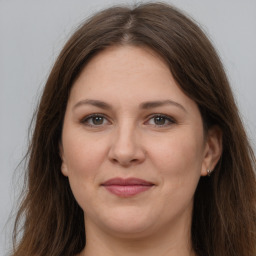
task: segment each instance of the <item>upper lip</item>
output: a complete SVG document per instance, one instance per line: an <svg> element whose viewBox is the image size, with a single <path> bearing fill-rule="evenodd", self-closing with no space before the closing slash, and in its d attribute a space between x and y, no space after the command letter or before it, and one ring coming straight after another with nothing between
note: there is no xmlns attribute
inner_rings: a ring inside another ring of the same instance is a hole
<svg viewBox="0 0 256 256"><path fill-rule="evenodd" d="M101 185L106 186L116 185L123 186L139 185L144 186L151 186L155 184L153 183L142 179L136 178L114 178L110 179L101 184Z"/></svg>

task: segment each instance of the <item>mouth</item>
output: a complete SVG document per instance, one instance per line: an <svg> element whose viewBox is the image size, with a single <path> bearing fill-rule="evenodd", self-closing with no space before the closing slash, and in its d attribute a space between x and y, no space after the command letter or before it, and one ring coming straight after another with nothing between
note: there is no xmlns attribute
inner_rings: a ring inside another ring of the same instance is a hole
<svg viewBox="0 0 256 256"><path fill-rule="evenodd" d="M131 197L146 191L150 190L155 184L151 182L145 180L134 178L122 179L124 178L113 178L101 184L101 186L102 186L111 193L117 195L115 196L124 197Z"/></svg>

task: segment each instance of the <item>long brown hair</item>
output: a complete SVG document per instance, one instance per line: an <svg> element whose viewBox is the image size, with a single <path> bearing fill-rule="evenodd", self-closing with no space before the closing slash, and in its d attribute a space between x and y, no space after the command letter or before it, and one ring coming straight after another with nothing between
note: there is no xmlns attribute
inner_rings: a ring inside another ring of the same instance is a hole
<svg viewBox="0 0 256 256"><path fill-rule="evenodd" d="M86 64L95 54L112 45L133 45L150 47L166 61L175 79L183 91L187 95L197 103L203 119L204 127L206 132L213 125L218 125L223 133L223 154L211 177L201 177L194 198L194 207L191 231L193 248L199 256L256 256L256 200L255 157L247 139L230 87L221 62L212 45L200 28L189 18L173 7L162 3L147 3L133 8L123 7L112 7L95 15L79 27L63 48L48 78L36 116L34 131L28 153L28 161L27 172L28 183L22 204L17 216L14 232L14 249L13 256L41 256L46 255L57 256L74 255L84 249L86 238L84 228L83 211L78 205L71 191L68 180L60 172L61 162L59 151L59 145L61 137L63 119L72 84ZM17 242L18 230L22 231L21 239Z"/></svg>

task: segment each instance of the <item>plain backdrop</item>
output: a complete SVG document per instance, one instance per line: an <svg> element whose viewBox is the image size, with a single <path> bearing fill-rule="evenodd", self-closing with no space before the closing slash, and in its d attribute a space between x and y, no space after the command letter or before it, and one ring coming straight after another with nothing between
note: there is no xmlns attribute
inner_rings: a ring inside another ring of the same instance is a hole
<svg viewBox="0 0 256 256"><path fill-rule="evenodd" d="M105 7L120 3L131 4L138 3L138 1L98 0L91 1L87 0L43 0L39 1L31 0L0 0L0 167L0 255L7 255L11 245L11 232L13 220L9 212L17 206L17 197L23 181L22 172L22 166L16 168L26 151L28 140L28 128L32 115L49 72L60 50L67 39L81 22L93 13ZM255 101L256 87L256 0L170 0L165 2L174 4L183 10L199 22L213 42L224 64L244 122L255 151L256 139L255 133L256 129L256 105Z"/></svg>

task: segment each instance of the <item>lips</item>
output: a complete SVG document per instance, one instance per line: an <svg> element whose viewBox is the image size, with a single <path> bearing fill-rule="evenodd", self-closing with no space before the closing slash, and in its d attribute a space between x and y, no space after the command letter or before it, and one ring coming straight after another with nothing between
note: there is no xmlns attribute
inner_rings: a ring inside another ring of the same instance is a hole
<svg viewBox="0 0 256 256"><path fill-rule="evenodd" d="M131 197L146 191L150 190L154 185L152 182L146 181L141 179L133 178L124 179L122 178L116 178L108 180L102 184L101 185L111 193L121 197Z"/></svg>

